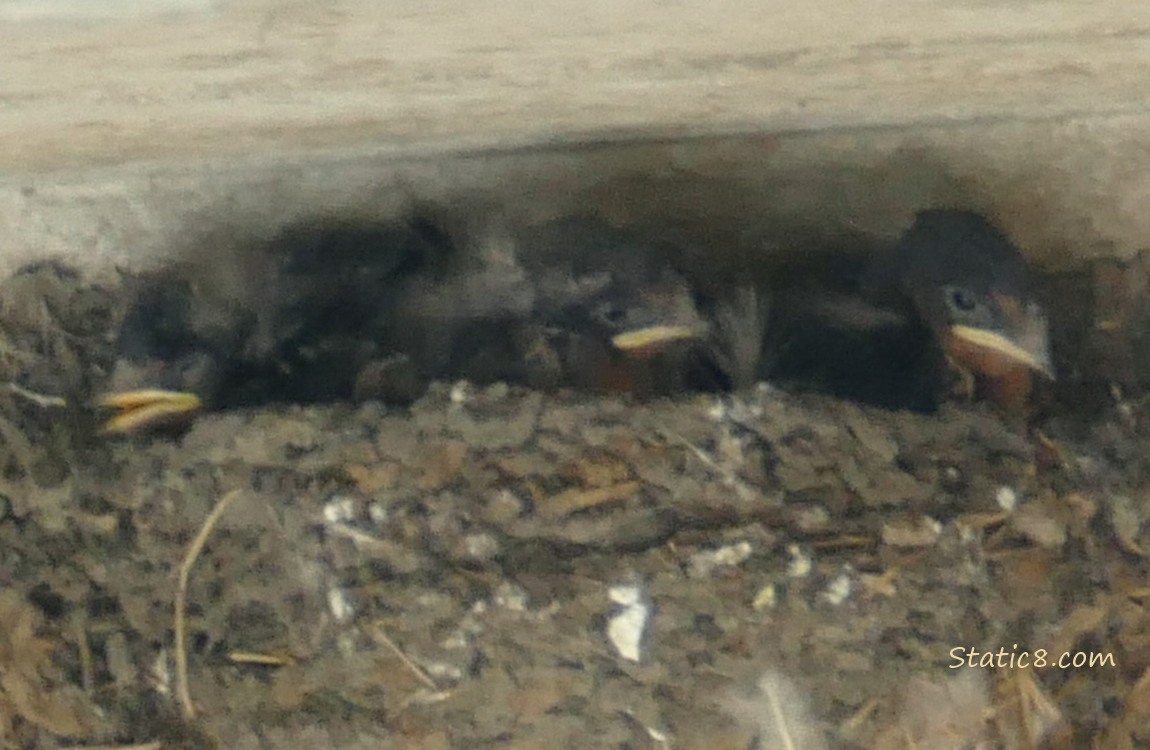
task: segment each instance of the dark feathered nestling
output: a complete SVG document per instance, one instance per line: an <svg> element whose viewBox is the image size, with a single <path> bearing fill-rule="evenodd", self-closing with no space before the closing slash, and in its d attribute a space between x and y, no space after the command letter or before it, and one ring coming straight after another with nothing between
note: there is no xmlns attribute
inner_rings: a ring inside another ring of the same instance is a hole
<svg viewBox="0 0 1150 750"><path fill-rule="evenodd" d="M508 380L543 387L567 386L590 390L665 391L666 351L701 336L704 328L687 283L656 254L624 233L592 222L568 221L518 232L455 237L439 221L414 215L405 220L368 225L316 221L293 224L266 241L203 251L141 281L139 293L121 328L118 344L120 358L104 405L119 412L105 425L110 432L131 432L167 423L182 424L205 404L218 409L270 401L307 402L375 397L399 401L411 400L430 379Z"/></svg>
<svg viewBox="0 0 1150 750"><path fill-rule="evenodd" d="M783 291L775 329L770 332L772 353L770 375L815 385L845 397L889 407L932 411L946 393L950 374L956 370L969 377L983 394L1011 411L1027 400L1033 372L1053 378L1046 318L1032 291L1028 268L1019 249L999 230L978 214L962 210L934 209L918 212L911 227L892 245L857 265L852 279L849 270L836 269L833 276L851 288L828 291L804 287Z"/></svg>

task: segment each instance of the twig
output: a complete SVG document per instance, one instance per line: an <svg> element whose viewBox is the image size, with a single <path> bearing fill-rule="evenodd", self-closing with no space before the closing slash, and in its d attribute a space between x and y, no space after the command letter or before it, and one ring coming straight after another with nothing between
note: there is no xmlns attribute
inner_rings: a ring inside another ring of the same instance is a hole
<svg viewBox="0 0 1150 750"><path fill-rule="evenodd" d="M93 659L87 632L83 624L76 623L75 628L81 675L81 685L86 694L91 695L94 683L93 672Z"/></svg>
<svg viewBox="0 0 1150 750"><path fill-rule="evenodd" d="M356 546L363 549L374 550L387 549L387 544L381 539L343 523L339 522L335 522L327 525L326 530L333 535L351 540Z"/></svg>
<svg viewBox="0 0 1150 750"><path fill-rule="evenodd" d="M705 451L677 432L664 427L662 430L665 436L670 438L685 447L702 463L709 469L728 487L733 489L741 501L746 501L761 497L761 493L758 492L737 476L735 472L729 468L722 466Z"/></svg>
<svg viewBox="0 0 1150 750"><path fill-rule="evenodd" d="M8 391L29 401L42 408L59 408L66 407L69 402L63 397L39 393L23 387L14 382L8 382L3 385Z"/></svg>
<svg viewBox="0 0 1150 750"><path fill-rule="evenodd" d="M180 565L175 601L174 630L177 690L177 694L184 717L189 720L195 717L195 710L188 685L187 655L185 643L185 619L187 586L191 569L201 552L208 538L224 512L231 503L241 495L242 491L237 489L229 492L219 499L190 545Z"/></svg>
<svg viewBox="0 0 1150 750"><path fill-rule="evenodd" d="M388 647L413 674L430 690L439 690L438 686L429 675L404 653L387 635L379 625L373 625L368 632L372 638Z"/></svg>

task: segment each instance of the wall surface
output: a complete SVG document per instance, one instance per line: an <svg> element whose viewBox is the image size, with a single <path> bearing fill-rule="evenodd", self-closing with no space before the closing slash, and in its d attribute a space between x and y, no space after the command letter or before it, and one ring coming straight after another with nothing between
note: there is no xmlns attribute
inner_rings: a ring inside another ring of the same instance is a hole
<svg viewBox="0 0 1150 750"><path fill-rule="evenodd" d="M9 0L0 4L0 167L32 169L187 155L247 154L363 141L511 142L546 135L656 128L663 130L768 129L1059 116L1074 113L1146 112L1150 71L1150 10L1139 0L1056 1L946 0L798 3L775 0L617 0L468 2L464 0L335 0L319 3L290 0L170 0L164 3Z"/></svg>
<svg viewBox="0 0 1150 750"><path fill-rule="evenodd" d="M1069 256L1132 255L1150 233L1150 11L1142 0L1065 1L951 0L797 3L774 0L617 0L470 2L462 0L335 0L323 3L263 0L168 0L162 3L2 0L0 15L0 271L36 257L66 257L91 270L128 266L163 256L187 224L225 213L271 223L311 205L364 207L399 188L423 191L490 186L508 198L564 205L611 195L604 208L654 214L666 208L620 188L641 175L689 175L695 186L678 197L694 209L723 211L734 195L753 211L794 212L889 233L916 207L938 199L973 204L999 217L1039 261L1057 265ZM673 139L710 133L759 134L709 141Z"/></svg>

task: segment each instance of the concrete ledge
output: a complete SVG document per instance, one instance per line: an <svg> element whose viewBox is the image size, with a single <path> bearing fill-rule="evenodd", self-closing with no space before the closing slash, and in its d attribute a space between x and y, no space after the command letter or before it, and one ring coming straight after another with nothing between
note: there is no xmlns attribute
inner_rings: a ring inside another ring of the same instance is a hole
<svg viewBox="0 0 1150 750"><path fill-rule="evenodd" d="M557 147L475 151L361 146L343 150L299 151L266 157L137 163L116 167L0 178L0 231L6 239L0 269L5 272L37 258L62 258L90 273L148 266L178 252L189 230L215 221L259 230L317 210L378 214L410 197L478 196L534 218L592 209L619 221L652 225L670 220L705 227L711 243L744 244L747 237L798 224L893 236L916 208L937 204L961 205L988 212L1016 238L1036 264L1048 270L1074 268L1093 257L1133 257L1150 234L1150 151L1150 120L1133 115L1041 122L999 122L666 140L603 141Z"/></svg>
<svg viewBox="0 0 1150 750"><path fill-rule="evenodd" d="M687 133L927 123L980 119L1014 120L1147 111L1145 81L1150 79L1150 20L1139 0L1010 3L979 0L887 0L810 4L732 0L537 2L530 0L478 4L455 0L336 0L322 4L274 0L172 0L165 3L4 0L0 7L0 169L39 170L146 159L266 154L363 143L515 144L540 137L660 130Z"/></svg>

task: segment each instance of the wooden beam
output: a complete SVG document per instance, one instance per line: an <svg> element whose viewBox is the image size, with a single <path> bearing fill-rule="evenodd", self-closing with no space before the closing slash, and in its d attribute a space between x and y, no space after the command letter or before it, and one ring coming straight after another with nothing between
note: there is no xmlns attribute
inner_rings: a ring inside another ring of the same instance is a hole
<svg viewBox="0 0 1150 750"><path fill-rule="evenodd" d="M172 0L156 3L108 0L99 6L79 0L0 0L0 169L30 171L140 160L261 154L371 142L473 145L622 132L688 133L1065 116L1086 113L1145 113L1150 75L1150 19L1141 0L1099 0L1089 3L910 0L822 3L732 0L513 0L485 3L462 0L217 0Z"/></svg>

